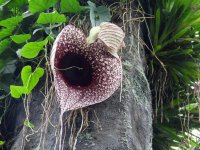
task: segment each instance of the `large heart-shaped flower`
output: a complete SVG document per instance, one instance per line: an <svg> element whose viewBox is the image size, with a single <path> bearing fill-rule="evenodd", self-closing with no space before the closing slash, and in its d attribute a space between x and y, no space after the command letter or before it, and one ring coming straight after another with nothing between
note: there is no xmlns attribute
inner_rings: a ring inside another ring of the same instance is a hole
<svg viewBox="0 0 200 150"><path fill-rule="evenodd" d="M72 25L67 25L61 32L56 39L51 54L50 62L54 77L54 83L57 96L62 111L72 110L80 108L104 101L105 100L110 97L119 86L122 76L122 71L121 64L119 59L111 55L108 51L108 46L104 45L106 44L100 40L97 40L93 43L89 45L86 42L86 38L82 31L76 28Z"/></svg>

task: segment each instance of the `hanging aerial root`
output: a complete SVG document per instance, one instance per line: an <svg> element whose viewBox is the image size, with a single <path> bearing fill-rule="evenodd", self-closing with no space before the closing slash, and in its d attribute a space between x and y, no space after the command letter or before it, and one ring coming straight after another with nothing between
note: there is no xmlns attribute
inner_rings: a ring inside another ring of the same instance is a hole
<svg viewBox="0 0 200 150"><path fill-rule="evenodd" d="M76 149L76 145L77 143L78 137L82 131L84 131L88 126L88 110L86 109L81 108L81 109L71 111L66 121L67 122L64 122L61 126L62 129L64 125L65 126L66 123L67 123L69 129L70 127L70 131L69 144L70 150L74 150ZM63 139L60 139L60 143L59 145L60 149L58 150L63 150L63 148L65 137L61 137L63 136L59 137ZM79 123L79 119L81 116L81 123ZM80 124L80 127L77 127L77 124ZM63 132L63 130L60 131Z"/></svg>

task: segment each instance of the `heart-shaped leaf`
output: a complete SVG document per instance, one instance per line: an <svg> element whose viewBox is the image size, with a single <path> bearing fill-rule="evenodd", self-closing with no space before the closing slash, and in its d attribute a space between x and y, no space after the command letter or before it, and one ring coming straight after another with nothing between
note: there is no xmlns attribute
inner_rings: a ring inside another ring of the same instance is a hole
<svg viewBox="0 0 200 150"><path fill-rule="evenodd" d="M66 22L66 17L62 14L60 14L56 11L55 11L51 13L42 13L40 14L38 20L37 18L37 23L40 24L51 24L62 23Z"/></svg>
<svg viewBox="0 0 200 150"><path fill-rule="evenodd" d="M23 19L23 17L21 16L15 16L17 17L13 17L0 21L0 26L2 26L8 28L15 28Z"/></svg>
<svg viewBox="0 0 200 150"><path fill-rule="evenodd" d="M32 70L31 66L27 66L23 67L21 74L21 76L23 84L28 90L27 94L29 94L32 90L37 84L38 83L40 78L42 77L44 73L44 69L43 69L39 67L36 68L34 72L32 72Z"/></svg>
<svg viewBox="0 0 200 150"><path fill-rule="evenodd" d="M28 2L28 0L12 0L8 3L8 7L9 9L22 7L22 6L27 4Z"/></svg>
<svg viewBox="0 0 200 150"><path fill-rule="evenodd" d="M23 17L21 16L16 16L18 17L13 17L0 21L0 28L2 25L3 29L0 30L0 40L12 34L12 33L15 28L23 19Z"/></svg>
<svg viewBox="0 0 200 150"><path fill-rule="evenodd" d="M19 35L14 35L9 38L13 39L11 40L18 44L23 43L30 39L31 37L31 35L29 34L21 34Z"/></svg>
<svg viewBox="0 0 200 150"><path fill-rule="evenodd" d="M23 67L23 68L21 72L21 76L23 84L23 86L18 86L12 85L10 86L11 96L15 98L20 98L22 94L30 94L30 93L35 86L36 86L39 81L39 80L44 74L44 69L43 69L39 67L36 68L34 72L32 72L32 70L31 66L27 66Z"/></svg>
<svg viewBox="0 0 200 150"><path fill-rule="evenodd" d="M61 0L61 5L60 3L61 10L62 12L75 13L79 12L84 9L86 8L82 6L81 7L78 1L76 0Z"/></svg>
<svg viewBox="0 0 200 150"><path fill-rule="evenodd" d="M0 40L1 40L6 37L12 34L12 31L15 29L11 28L5 28L1 30L0 31Z"/></svg>
<svg viewBox="0 0 200 150"><path fill-rule="evenodd" d="M30 58L28 59L32 58L36 58L34 57L38 56L39 52L44 49L42 48L47 44L48 40L46 38L45 40L38 42L30 42L23 46L21 50L20 48L17 53L18 53L18 55L23 57L26 58Z"/></svg>
<svg viewBox="0 0 200 150"><path fill-rule="evenodd" d="M34 13L43 11L54 5L58 0L29 0L29 9L32 14L34 14Z"/></svg>
<svg viewBox="0 0 200 150"><path fill-rule="evenodd" d="M28 93L28 89L27 88L23 86L18 86L12 85L10 86L11 96L15 98L20 98L22 94L27 94Z"/></svg>

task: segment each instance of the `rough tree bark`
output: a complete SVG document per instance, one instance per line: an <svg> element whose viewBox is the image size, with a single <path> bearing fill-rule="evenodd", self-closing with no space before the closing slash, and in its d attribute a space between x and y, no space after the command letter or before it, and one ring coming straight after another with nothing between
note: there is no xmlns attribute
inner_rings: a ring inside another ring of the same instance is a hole
<svg viewBox="0 0 200 150"><path fill-rule="evenodd" d="M144 54L142 49L137 46L139 46L137 38L134 37L133 33L129 33L126 38L126 49L122 52L123 72L123 80L122 93L120 94L121 89L115 92L114 95L104 102L88 107L89 113L89 121L90 121L88 129L79 135L76 149L80 150L147 150L152 149L152 119L151 96L148 82L145 75L144 68L145 70L144 61ZM53 150L56 144L56 127L54 127L50 123L44 131L45 134L44 147L38 147L38 144L44 141L40 139L41 132L36 132L32 135L27 137L28 141L22 144L23 133L26 135L32 131L26 127L23 128L27 130L21 130L14 140L11 150L20 150L23 144L25 150L37 150L35 149ZM37 90L32 93L32 98L30 102L30 121L35 125L34 130L39 129L42 122L42 117L43 110L42 103L44 99L43 95ZM54 100L51 105L51 114L49 117L51 123L55 125L59 123L59 106ZM22 128L25 117L26 115L21 106L18 106L18 111L16 127L16 131ZM64 133L66 137L64 149L69 149L68 145L68 141L70 133L69 129ZM119 100L121 95L121 101ZM78 122L80 122L77 118Z"/></svg>

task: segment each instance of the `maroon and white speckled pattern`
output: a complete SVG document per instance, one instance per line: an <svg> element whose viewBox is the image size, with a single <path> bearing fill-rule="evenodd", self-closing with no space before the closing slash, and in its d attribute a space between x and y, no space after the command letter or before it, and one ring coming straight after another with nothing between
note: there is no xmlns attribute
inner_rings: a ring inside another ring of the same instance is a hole
<svg viewBox="0 0 200 150"><path fill-rule="evenodd" d="M77 109L98 103L103 101L110 97L114 92L119 87L122 75L122 70L120 61L109 53L108 53L107 48L103 43L99 42L95 42L87 47L86 40L85 36L80 29L78 29L71 25L67 25L61 32L58 36L54 44L51 54L51 59L50 61L54 76L54 82L58 100L59 101L62 112L69 110ZM90 64L93 70L92 75L92 80L90 85L85 87L76 86L76 87L70 85L63 81L62 76L56 68L60 59L63 57L66 52L71 52L79 54L83 56Z"/></svg>

